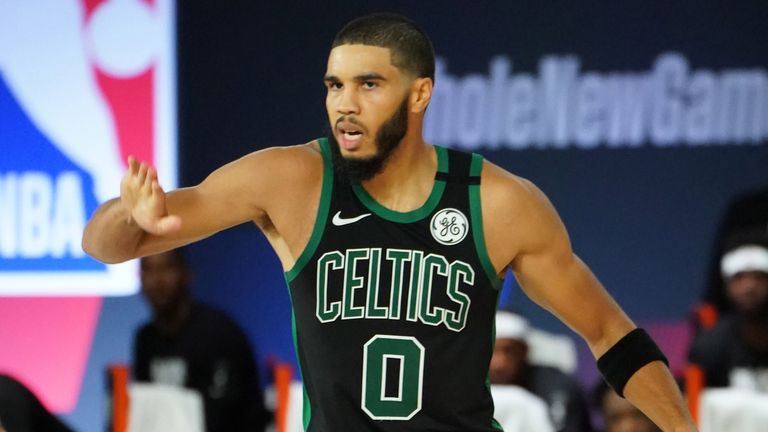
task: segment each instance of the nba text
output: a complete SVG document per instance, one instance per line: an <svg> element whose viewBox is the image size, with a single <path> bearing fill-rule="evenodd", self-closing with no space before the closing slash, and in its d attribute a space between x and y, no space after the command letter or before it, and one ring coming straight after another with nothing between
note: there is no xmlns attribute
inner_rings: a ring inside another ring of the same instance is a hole
<svg viewBox="0 0 768 432"><path fill-rule="evenodd" d="M81 178L78 173L65 171L53 177L48 173L40 171L0 172L0 257L7 259L15 258L68 257L78 258L85 255L79 244L85 221L85 209Z"/></svg>

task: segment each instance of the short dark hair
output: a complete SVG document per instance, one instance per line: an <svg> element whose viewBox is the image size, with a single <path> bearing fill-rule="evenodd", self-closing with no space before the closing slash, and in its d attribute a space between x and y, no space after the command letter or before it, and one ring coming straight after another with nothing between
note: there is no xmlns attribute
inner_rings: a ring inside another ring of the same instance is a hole
<svg viewBox="0 0 768 432"><path fill-rule="evenodd" d="M432 44L426 33L411 20L400 15L389 13L377 13L354 19L345 25L337 34L332 43L332 48L346 44L361 44L387 48L391 50L391 61L394 66L411 73L418 77L429 77L434 83L435 77L435 57Z"/></svg>
<svg viewBox="0 0 768 432"><path fill-rule="evenodd" d="M172 249L165 252L161 252L150 256L159 255L165 254L171 259L172 265L184 271L189 271L188 260L187 262L185 249L183 246L178 248ZM148 257L142 257L142 259Z"/></svg>

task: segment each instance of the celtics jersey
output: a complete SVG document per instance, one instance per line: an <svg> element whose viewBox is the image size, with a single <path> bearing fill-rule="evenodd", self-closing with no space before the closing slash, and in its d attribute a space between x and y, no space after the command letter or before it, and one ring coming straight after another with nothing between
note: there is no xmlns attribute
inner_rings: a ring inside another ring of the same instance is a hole
<svg viewBox="0 0 768 432"><path fill-rule="evenodd" d="M295 341L304 385L304 426L307 431L337 432L344 431L497 431L501 429L492 417L493 405L486 376L493 347L493 323L500 282L488 258L483 237L479 188L482 157L436 147L438 169L431 194L421 208L407 212L392 211L379 204L359 185L350 185L334 176L328 140L319 140L324 162L323 182L315 226L307 246L292 269L286 273L293 307Z"/></svg>

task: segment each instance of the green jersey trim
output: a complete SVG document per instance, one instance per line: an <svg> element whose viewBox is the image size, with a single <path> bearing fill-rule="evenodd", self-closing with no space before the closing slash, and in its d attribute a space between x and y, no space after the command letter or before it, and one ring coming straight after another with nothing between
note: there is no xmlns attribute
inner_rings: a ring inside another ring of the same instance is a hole
<svg viewBox="0 0 768 432"><path fill-rule="evenodd" d="M327 139L323 137L318 140L323 160L323 177L320 198L315 222L312 233L307 245L298 258L291 269L284 274L289 284L301 271L309 261L319 244L325 227L329 210L331 200L333 184L333 171L331 154L329 144Z"/></svg>
<svg viewBox="0 0 768 432"><path fill-rule="evenodd" d="M399 212L391 210L378 203L363 187L358 184L353 186L353 190L358 199L371 211L380 217L391 222L402 223L411 223L422 219L430 214L435 209L441 198L446 185L445 181L441 180L434 180L433 188L428 198L420 208L407 212ZM444 147L434 146L437 158L437 172L448 173L448 155L447 151Z"/></svg>
<svg viewBox="0 0 768 432"><path fill-rule="evenodd" d="M485 272L493 287L498 290L502 287L502 281L496 272L488 254L484 237L480 191L480 184L474 184L469 186L469 197L473 236L478 258ZM481 176L483 164L483 157L478 154L472 154L472 158L470 168L470 176Z"/></svg>
<svg viewBox="0 0 768 432"><path fill-rule="evenodd" d="M311 404L306 388L306 386L302 385L303 395L303 403L302 420L303 430L308 430L311 419Z"/></svg>
<svg viewBox="0 0 768 432"><path fill-rule="evenodd" d="M291 303L291 328L294 347L295 352L298 359L299 374L302 381L303 402L302 409L302 418L303 430L307 430L311 417L311 405L304 381L301 366L301 359L299 354L300 352L298 348L298 336L293 305L293 300L287 278L286 279L286 285L288 288L289 299Z"/></svg>
<svg viewBox="0 0 768 432"><path fill-rule="evenodd" d="M491 352L495 351L496 333L496 329L495 318L494 321L491 333ZM491 426L497 430L503 432L503 427L495 418L491 418ZM490 364L488 371L486 375L486 387L489 393L491 393L490 370ZM498 305L500 297L500 291L497 291L495 305L496 303L495 312L499 311L498 310Z"/></svg>

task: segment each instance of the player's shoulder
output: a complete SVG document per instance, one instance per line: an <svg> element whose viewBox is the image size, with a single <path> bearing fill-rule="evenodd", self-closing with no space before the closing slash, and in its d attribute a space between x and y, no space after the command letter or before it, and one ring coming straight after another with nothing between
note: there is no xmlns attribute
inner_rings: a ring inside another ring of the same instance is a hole
<svg viewBox="0 0 768 432"><path fill-rule="evenodd" d="M542 193L538 187L528 179L512 173L488 160L484 158L481 174L481 184L482 198L484 205L488 205L497 211L509 211L522 208L540 201L544 198Z"/></svg>
<svg viewBox="0 0 768 432"><path fill-rule="evenodd" d="M255 151L236 161L248 166L256 164L260 166L267 164L276 168L289 169L310 169L314 167L322 167L323 157L320 149L319 140L316 139L302 144L269 147Z"/></svg>
<svg viewBox="0 0 768 432"><path fill-rule="evenodd" d="M555 244L567 246L567 235L564 235L563 226L556 211L546 196L533 182L520 176L513 174L489 161L485 161L481 176L481 208L486 241L489 252L500 251L503 256L502 262L509 262L521 251L539 249L548 245ZM505 254L512 254L508 258Z"/></svg>
<svg viewBox="0 0 768 432"><path fill-rule="evenodd" d="M234 181L250 190L256 188L260 193L264 193L264 189L277 191L276 187L302 188L322 178L323 159L317 139L303 144L270 147L254 151L239 158L222 167L219 171L229 182Z"/></svg>

